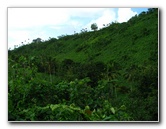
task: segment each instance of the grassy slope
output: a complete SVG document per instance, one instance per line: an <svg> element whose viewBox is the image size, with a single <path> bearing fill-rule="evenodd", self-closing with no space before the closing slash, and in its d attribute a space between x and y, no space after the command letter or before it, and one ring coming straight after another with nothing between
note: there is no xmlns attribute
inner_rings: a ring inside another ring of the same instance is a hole
<svg viewBox="0 0 166 129"><path fill-rule="evenodd" d="M125 104L128 108L128 112L138 120L145 116L153 116L157 111L157 98L155 93L150 93L147 95L152 95L152 97L148 97L141 100L136 97L134 93L133 97L128 96L131 95L126 90L122 93L119 89L124 89L128 87L134 89L134 86L139 86L138 89L141 88L139 91L147 91L150 89L147 87L153 88L158 86L155 84L151 85L158 78L154 74L154 70L156 70L157 64L157 56L156 52L158 52L158 17L157 12L146 14L142 14L129 20L128 22L119 24L120 23L115 23L110 25L110 26L94 32L88 32L76 35L66 36L60 39L52 41L48 41L41 43L34 43L27 45L21 47L9 52L9 56L15 54L18 56L20 55L35 56L50 56L55 58L60 61L62 61L65 59L71 59L77 62L84 63L90 61L101 61L105 63L111 60L116 62L121 65L121 69L116 71L117 73L121 73L121 75L116 77L117 81L117 98L111 100L112 105L119 108L125 99ZM141 66L151 66L146 69L142 69L146 72L144 74L145 80L141 77L141 73L138 75L141 79L141 81L137 81L137 76L133 83L133 80L126 79L126 75L135 77L139 70L132 70L136 67L131 68L131 71L128 71L132 65ZM36 80L49 80L49 75L40 73L41 76L37 76ZM57 75L52 79L58 82ZM151 67L155 67L156 69L153 70ZM145 118L145 120L149 119L151 118ZM136 84L142 82L142 84ZM140 95L139 98L143 98ZM132 76L132 71L134 73ZM62 82L60 77L60 82Z"/></svg>
<svg viewBox="0 0 166 129"><path fill-rule="evenodd" d="M107 27L95 32L88 32L76 35L67 36L55 41L48 41L41 43L33 43L29 45L26 45L12 51L13 53L18 54L34 55L38 56L45 55L49 55L56 58L61 61L65 59L71 59L77 62L84 62L89 60L107 62L110 60L114 60L122 65L122 66L127 67L131 65L131 63L139 65L144 63L151 56L153 52L157 50L158 42L158 17L157 12L150 14L143 14L133 18L128 21L129 22L118 24L120 23L114 23Z"/></svg>

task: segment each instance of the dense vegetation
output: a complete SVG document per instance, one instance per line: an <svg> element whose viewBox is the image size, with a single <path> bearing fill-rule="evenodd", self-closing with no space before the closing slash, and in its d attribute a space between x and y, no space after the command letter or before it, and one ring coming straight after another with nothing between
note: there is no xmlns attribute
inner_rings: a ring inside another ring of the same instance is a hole
<svg viewBox="0 0 166 129"><path fill-rule="evenodd" d="M11 121L158 121L158 38L158 9L150 8L147 12L143 12L137 16L132 17L128 22L120 23L113 23L106 27L100 30L91 32L82 31L73 35L64 35L58 37L60 39L52 38L47 41L37 43L33 42L30 44L22 46L13 50L8 50L8 120Z"/></svg>

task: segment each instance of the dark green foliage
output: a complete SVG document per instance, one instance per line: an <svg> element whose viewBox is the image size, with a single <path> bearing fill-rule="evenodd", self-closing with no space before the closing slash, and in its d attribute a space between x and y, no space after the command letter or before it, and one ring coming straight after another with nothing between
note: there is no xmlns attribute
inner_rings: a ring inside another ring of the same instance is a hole
<svg viewBox="0 0 166 129"><path fill-rule="evenodd" d="M47 41L25 45L13 50L8 50L8 120L11 121L158 121L158 97L159 95L158 78L158 10L154 8L133 17L128 22L122 23L113 23L103 29L93 32L89 32L86 30L82 30L82 32L71 35L63 35L58 38L51 38Z"/></svg>

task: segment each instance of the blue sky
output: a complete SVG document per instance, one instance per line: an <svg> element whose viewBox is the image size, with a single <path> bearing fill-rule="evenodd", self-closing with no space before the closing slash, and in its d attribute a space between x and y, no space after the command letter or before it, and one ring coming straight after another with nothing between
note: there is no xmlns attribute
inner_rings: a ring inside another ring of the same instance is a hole
<svg viewBox="0 0 166 129"><path fill-rule="evenodd" d="M128 21L131 17L137 15L143 11L147 11L149 9L147 8L8 8L8 49L13 49L15 44L16 45L20 46L24 41L24 44L30 43L33 39L40 38L44 40L48 40L50 36L51 38L56 37L65 34L74 34L75 30L78 34L83 28L87 28L88 31L92 31L90 27L92 23L97 23L98 27L98 28L102 28L103 24L107 24L116 21L120 23Z"/></svg>

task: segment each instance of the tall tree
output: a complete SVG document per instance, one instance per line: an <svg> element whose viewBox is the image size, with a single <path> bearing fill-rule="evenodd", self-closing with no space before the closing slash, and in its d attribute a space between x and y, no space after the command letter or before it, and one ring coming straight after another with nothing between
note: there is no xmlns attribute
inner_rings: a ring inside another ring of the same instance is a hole
<svg viewBox="0 0 166 129"><path fill-rule="evenodd" d="M98 27L96 23L92 23L94 24L91 24L91 29L95 31L99 28Z"/></svg>

